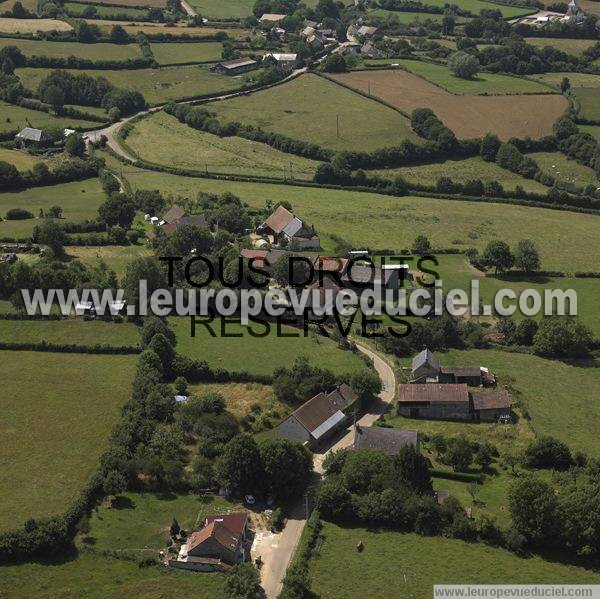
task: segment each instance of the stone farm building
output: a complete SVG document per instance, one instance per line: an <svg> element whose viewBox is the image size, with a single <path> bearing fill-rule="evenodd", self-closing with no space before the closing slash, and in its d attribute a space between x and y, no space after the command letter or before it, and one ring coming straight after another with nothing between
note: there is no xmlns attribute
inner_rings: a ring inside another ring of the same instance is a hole
<svg viewBox="0 0 600 599"><path fill-rule="evenodd" d="M283 72L290 72L297 68L299 64L299 59L298 54L292 53L268 53L263 56L263 61L270 59L274 61L278 69Z"/></svg>
<svg viewBox="0 0 600 599"><path fill-rule="evenodd" d="M481 422L511 422L511 405L507 389L482 389L470 391L466 383L415 383L398 385L398 402L397 409L398 415L411 418L416 418Z"/></svg>
<svg viewBox="0 0 600 599"><path fill-rule="evenodd" d="M378 427L365 427L357 424L355 428L355 434L353 447L355 450L362 449L372 449L382 451L390 455L396 455L404 446L412 446L418 449L419 445L418 431L410 429L401 429Z"/></svg>
<svg viewBox="0 0 600 599"><path fill-rule="evenodd" d="M315 233L312 227L306 224L283 206L278 206L276 210L257 229L257 234L268 237L274 243L280 243L283 238L289 243L293 242L298 249L320 248L320 239Z"/></svg>
<svg viewBox="0 0 600 599"><path fill-rule="evenodd" d="M337 431L347 425L349 415L357 408L358 398L357 394L346 384L342 384L328 394L322 392L310 399L297 409L277 426L277 436L298 441L307 445L312 449L329 438Z"/></svg>
<svg viewBox="0 0 600 599"><path fill-rule="evenodd" d="M260 64L259 62L249 57L241 58L220 62L213 66L212 66L210 70L217 73L232 76L241 74L259 68Z"/></svg>
<svg viewBox="0 0 600 599"><path fill-rule="evenodd" d="M491 385L495 384L495 380L492 374L485 367L475 366L441 366L438 359L434 353L427 349L425 349L412 359L412 383L427 383L456 384L463 383L475 387Z"/></svg>
<svg viewBox="0 0 600 599"><path fill-rule="evenodd" d="M247 514L241 512L224 515L213 515L206 518L203 528L189 535L186 542L182 546L176 560L172 560L170 564L176 567L189 569L208 570L219 569L222 564L231 565L246 561L250 536Z"/></svg>
<svg viewBox="0 0 600 599"><path fill-rule="evenodd" d="M45 130L26 127L15 136L15 145L19 147L46 147L52 144L52 136Z"/></svg>

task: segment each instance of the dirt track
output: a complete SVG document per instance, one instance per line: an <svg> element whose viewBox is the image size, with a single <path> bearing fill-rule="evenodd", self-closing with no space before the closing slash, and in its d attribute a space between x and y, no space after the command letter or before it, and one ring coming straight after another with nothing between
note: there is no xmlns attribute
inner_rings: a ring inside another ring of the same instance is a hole
<svg viewBox="0 0 600 599"><path fill-rule="evenodd" d="M442 121L460 138L480 137L490 131L495 133L502 139L529 136L533 138L539 138L552 133L552 124L564 111L567 106L565 98L560 95L517 95L495 96L454 95L436 86L413 74L397 69L392 70L360 71L335 75L333 78L364 92L368 92L370 83L371 94L378 97L408 113L417 108L431 108Z"/></svg>

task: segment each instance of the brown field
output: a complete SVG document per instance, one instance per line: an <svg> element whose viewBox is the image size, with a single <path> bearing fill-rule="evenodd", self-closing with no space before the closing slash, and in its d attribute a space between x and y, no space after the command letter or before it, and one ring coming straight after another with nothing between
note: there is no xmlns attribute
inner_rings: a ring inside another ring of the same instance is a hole
<svg viewBox="0 0 600 599"><path fill-rule="evenodd" d="M49 31L53 30L62 31L67 31L72 29L71 25L63 21L52 19L26 19L0 18L0 32L5 33L35 33L38 31Z"/></svg>
<svg viewBox="0 0 600 599"><path fill-rule="evenodd" d="M563 112L567 106L565 98L559 95L461 96L452 94L410 73L400 70L383 70L379 71L359 71L334 75L333 79L367 93L370 84L376 88L378 97L408 113L417 108L430 107L437 116L461 138L479 137L488 132L493 132L503 139L528 136L538 138L552 133L552 124Z"/></svg>
<svg viewBox="0 0 600 599"><path fill-rule="evenodd" d="M242 29L230 28L222 29L207 27L186 27L172 26L143 22L98 20L86 19L87 22L97 25L102 29L106 30L110 30L114 25L119 24L130 34L135 35L137 32L141 31L149 35L156 34L170 34L174 36L180 36L186 34L192 36L209 36L224 31L230 37L235 38L239 38L250 32Z"/></svg>

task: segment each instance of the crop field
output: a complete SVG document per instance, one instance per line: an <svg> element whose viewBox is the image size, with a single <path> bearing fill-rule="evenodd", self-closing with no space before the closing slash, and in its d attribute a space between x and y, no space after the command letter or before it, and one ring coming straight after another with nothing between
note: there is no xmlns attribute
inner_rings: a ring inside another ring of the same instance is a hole
<svg viewBox="0 0 600 599"><path fill-rule="evenodd" d="M172 25L168 25L146 22L119 21L95 19L85 19L91 24L95 24L105 31L110 31L115 24L121 25L127 33L135 36L140 30L148 35L157 34L168 34L174 36L180 36L184 35L193 36L206 36L213 35L220 32L225 32L229 37L236 38L249 36L248 30L233 28L192 27ZM134 0L136 3L140 0Z"/></svg>
<svg viewBox="0 0 600 599"><path fill-rule="evenodd" d="M215 94L241 88L243 83L241 79L212 73L205 67L191 66L187 67L171 67L155 69L121 70L86 70L86 74L95 77L103 76L116 86L141 92L148 103L153 104L165 103L171 100L180 100L206 94ZM15 71L27 89L36 89L40 81L46 77L52 69L21 68Z"/></svg>
<svg viewBox="0 0 600 599"><path fill-rule="evenodd" d="M277 324L273 325L269 333L265 336L265 324L253 324L249 329L239 323L215 321L209 324L196 324L196 337L192 338L190 328L190 318L170 318L170 323L177 336L177 352L195 359L204 360L212 367L236 371L246 371L253 374L270 375L276 368L289 366L297 356L306 356L313 365L330 369L336 373L343 374L352 372L363 367L363 362L357 354L339 349L334 341L321 337L314 338L309 335L305 337L302 330L283 325L280 328L282 333L289 337L278 337ZM250 330L263 335L258 346L256 337L250 335ZM227 337L222 335L223 331L227 335L239 335ZM216 336L211 335L211 329Z"/></svg>
<svg viewBox="0 0 600 599"><path fill-rule="evenodd" d="M154 163L201 171L269 176L279 178L290 177L290 171L295 179L312 180L318 162L282 152L264 144L237 137L221 137L196 130L179 122L176 118L161 111L136 123L134 129L128 136L126 142L141 158Z"/></svg>
<svg viewBox="0 0 600 599"><path fill-rule="evenodd" d="M97 246L93 247L79 246L65 246L65 250L68 256L79 260L87 265L97 265L100 260L104 261L110 269L115 271L118 277L122 277L125 273L126 269L128 263L137 258L151 255L152 251L144 244L140 243L139 245L117 246Z"/></svg>
<svg viewBox="0 0 600 599"><path fill-rule="evenodd" d="M21 33L30 34L39 31L70 31L73 27L65 21L50 19L20 19L0 17L0 33Z"/></svg>
<svg viewBox="0 0 600 599"><path fill-rule="evenodd" d="M2 102L0 102L0 133L18 131L27 126L42 128L51 126L55 126L63 128L68 127L80 129L87 129L98 126L98 123L90 121L68 117L57 117L47 113Z"/></svg>
<svg viewBox="0 0 600 599"><path fill-rule="evenodd" d="M535 160L543 171L554 176L560 180L576 184L582 186L589 184L598 185L598 177L592 168L579 164L577 161L570 159L560 152L535 152L528 155Z"/></svg>
<svg viewBox="0 0 600 599"><path fill-rule="evenodd" d="M77 556L68 557L51 561L39 561L3 567L0 582L0 593L18 599L27 599L34 595L38 597L98 597L115 599L125 597L144 599L170 596L177 588L177 596L184 599L215 599L220 596L223 577L217 573L206 573L194 572L190 577L190 572L158 566L141 568L134 562L79 551Z"/></svg>
<svg viewBox="0 0 600 599"><path fill-rule="evenodd" d="M80 222L86 219L94 219L97 215L98 207L107 199L97 178L73 182L44 187L30 188L25 190L0 194L0 215L4 216L7 211L12 208L24 208L33 214L34 219L5 221L0 222L0 237L26 238L30 236L35 225L41 222L37 219L40 209L47 210L51 207L57 205L63 209L63 219L73 222Z"/></svg>
<svg viewBox="0 0 600 599"><path fill-rule="evenodd" d="M9 45L18 47L27 56L45 56L51 58L66 58L73 56L83 59L96 60L123 60L137 58L142 58L138 44L83 43L73 42L59 42L39 40L0 38L0 49Z"/></svg>
<svg viewBox="0 0 600 599"><path fill-rule="evenodd" d="M565 98L558 95L484 96L456 96L411 73L400 70L384 70L382 71L361 71L334 75L334 79L364 92L368 91L370 85L371 93L409 113L418 108L427 107L432 109L441 120L461 138L479 137L488 132L493 132L503 139L528 135L534 139L551 134L554 121L561 115L567 106Z"/></svg>
<svg viewBox="0 0 600 599"><path fill-rule="evenodd" d="M11 343L37 343L46 342L52 344L71 344L91 346L98 344L117 346L137 346L139 342L139 331L135 325L128 323L116 323L104 321L86 321L78 318L58 321L36 320L0 320L0 341Z"/></svg>
<svg viewBox="0 0 600 599"><path fill-rule="evenodd" d="M0 502L0 529L11 529L21 525L27 519L45 517L63 512L73 498L88 481L106 444L108 434L119 415L121 406L128 400L136 360L135 356L108 356L38 352L2 351L0 363L0 374L4 382L0 402L3 417L0 426L0 440L4 464L0 476L0 487L12 490L1 495ZM24 439L36 440L24 443Z"/></svg>
<svg viewBox="0 0 600 599"><path fill-rule="evenodd" d="M579 115L590 120L600 120L600 75L580 73L546 73L533 76L540 80L553 85L559 86L563 78L567 77L570 83L572 92L574 93L580 106L580 110Z"/></svg>
<svg viewBox="0 0 600 599"><path fill-rule="evenodd" d="M446 176L456 181L466 181L472 179L479 179L483 181L497 181L507 190L513 190L517 185L521 185L526 191L542 193L546 192L548 188L537 181L514 174L498 166L494 163L487 162L478 157L459 160L447 160L442 162L388 169L380 169L367 172L392 179L399 175L412 183L428 185L434 185L440 177Z"/></svg>
<svg viewBox="0 0 600 599"><path fill-rule="evenodd" d="M198 62L220 61L222 45L220 42L211 42L189 43L184 42L176 43L151 43L151 49L157 62L162 65L165 64L177 64Z"/></svg>
<svg viewBox="0 0 600 599"><path fill-rule="evenodd" d="M595 40L577 39L546 38L536 37L525 38L525 41L529 44L541 48L548 46L553 48L570 54L579 56L587 49L591 47L595 44Z"/></svg>
<svg viewBox="0 0 600 599"><path fill-rule="evenodd" d="M149 171L135 167L126 167L123 171L124 176L139 189L160 189L166 192L192 198L200 191L219 194L230 191L255 208L263 208L266 200L284 197L291 203L296 213L316 227L326 251L331 251L332 243L327 236L335 233L357 247L401 249L409 247L417 234L422 233L429 237L434 247L484 248L491 239L502 238L512 245L525 238L531 238L539 249L544 268L569 271L588 270L591 264L598 264L600 260L600 243L597 233L599 216L495 203L482 203L415 197L388 197L376 194L322 189L316 195L314 189L289 186L196 179Z"/></svg>
<svg viewBox="0 0 600 599"><path fill-rule="evenodd" d="M36 163L40 162L40 158L18 150L13 150L5 148L0 148L0 161L9 162L7 163L12 164L20 171L26 171L31 169Z"/></svg>
<svg viewBox="0 0 600 599"><path fill-rule="evenodd" d="M485 545L438 537L427 537L390 531L355 527L345 528L325 521L322 533L324 538L317 546L316 556L309 561L312 586L323 599L357 599L367 596L387 596L391 587L401 596L420 598L431 596L434 584L480 584L483 579L488 583L532 583L579 584L600 582L600 573L580 567L543 560L536 556L525 559L505 550ZM359 553L355 547L360 540L364 544L365 550Z"/></svg>
<svg viewBox="0 0 600 599"><path fill-rule="evenodd" d="M190 5L200 14L208 18L217 19L242 19L252 14L254 4L254 0L191 0Z"/></svg>
<svg viewBox="0 0 600 599"><path fill-rule="evenodd" d="M392 109L382 105L315 75L304 75L287 83L259 92L209 105L208 108L227 121L235 121L250 124L294 138L341 150L361 149L367 151L399 144L403 138L417 138L412 131L408 119Z"/></svg>

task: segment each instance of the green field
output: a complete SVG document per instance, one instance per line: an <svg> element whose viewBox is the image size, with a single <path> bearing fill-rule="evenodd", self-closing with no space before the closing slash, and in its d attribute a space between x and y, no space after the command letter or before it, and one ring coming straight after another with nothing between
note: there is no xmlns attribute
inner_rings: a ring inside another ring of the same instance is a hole
<svg viewBox="0 0 600 599"><path fill-rule="evenodd" d="M143 10L135 8L127 8L120 6L113 6L109 5L95 4L94 7L96 10L96 16L101 19L109 16L116 15L123 16L132 20L143 18L147 14L146 10ZM67 2L63 5L69 12L69 13L75 17L83 17L86 9L89 6L77 3Z"/></svg>
<svg viewBox="0 0 600 599"><path fill-rule="evenodd" d="M574 160L570 159L560 152L535 152L528 155L537 162L541 170L556 177L557 179L583 187L589 184L598 185L598 177L593 169L581 164Z"/></svg>
<svg viewBox="0 0 600 599"><path fill-rule="evenodd" d="M39 598L68 597L84 597L92 599L114 599L128 597L141 599L166 597L171 596L176 588L177 597L189 599L216 599L222 595L221 587L223 579L222 575L215 573L188 572L159 566L146 568L141 568L134 562L87 553L80 553L76 557L60 559L53 561L41 561L3 567L0 579L0 594L17 599L29 599L33 594Z"/></svg>
<svg viewBox="0 0 600 599"><path fill-rule="evenodd" d="M228 121L236 121L261 127L266 130L283 134L293 138L315 143L334 149L359 149L365 151L397 145L405 138L416 139L408 120L396 111L317 76L308 74L267 90L209 105L209 108ZM337 135L336 122L339 122L339 136Z"/></svg>
<svg viewBox="0 0 600 599"><path fill-rule="evenodd" d="M114 346L137 346L139 341L139 331L135 325L127 323L115 323L103 321L87 321L80 318L56 321L34 320L21 320L17 321L5 320L0 320L0 341L12 343L39 343L45 341L51 344L71 344L92 346L98 344Z"/></svg>
<svg viewBox="0 0 600 599"><path fill-rule="evenodd" d="M330 369L338 374L348 374L364 367L364 363L357 354L338 349L336 342L322 337L314 338L303 336L302 330L286 326L281 326L281 332L289 337L278 336L276 323L268 334L258 341L256 337L252 337L247 329L238 323L226 323L224 331L227 335L243 335L239 337L226 337L222 335L221 322L216 320L210 325L216 336L212 337L210 333L204 325L197 325L195 338L190 337L190 318L171 318L170 322L177 336L177 352L195 359L204 360L212 367L235 371L246 371L253 374L270 375L277 368L290 366L296 357L301 356L308 358L312 365ZM259 334L265 334L265 325L255 324L251 328Z"/></svg>
<svg viewBox="0 0 600 599"><path fill-rule="evenodd" d="M407 59L399 59L394 61L410 72L423 78L455 94L494 95L536 93L552 93L551 89L536 82L514 76L483 72L478 73L473 79L469 80L456 77L448 67L427 62Z"/></svg>
<svg viewBox="0 0 600 599"><path fill-rule="evenodd" d="M211 73L207 67L173 67L157 69L117 70L86 70L86 74L95 77L103 76L116 86L141 92L149 104L158 104L165 103L171 100L181 100L207 94L215 94L242 87L243 80L238 77L232 77ZM26 88L35 90L41 80L47 76L53 69L44 69L20 68L15 71Z"/></svg>
<svg viewBox="0 0 600 599"><path fill-rule="evenodd" d="M126 269L128 263L137 258L147 256L152 254L151 249L142 242L138 245L118 246L65 246L65 250L68 256L75 258L87 265L96 266L100 260L104 261L110 269L115 271L118 277L122 277L125 273Z"/></svg>
<svg viewBox="0 0 600 599"><path fill-rule="evenodd" d="M600 583L600 573L579 567L542 560L539 556L523 559L508 551L477 543L471 543L440 537L430 537L357 527L345 528L326 522L322 532L324 539L318 545L317 555L310 560L310 573L312 577L312 587L324 599L353 599L388 596L392 587L396 596L422 599L432 596L433 584L493 584L546 583L565 584ZM355 547L360 540L364 545L364 552L358 552Z"/></svg>
<svg viewBox="0 0 600 599"><path fill-rule="evenodd" d="M541 48L548 46L553 48L570 54L579 56L588 48L593 46L596 42L593 40L579 39L570 39L533 37L524 39L529 44Z"/></svg>
<svg viewBox="0 0 600 599"><path fill-rule="evenodd" d="M179 122L176 118L161 111L137 122L133 130L127 137L126 144L143 159L147 161L172 167L211 172L255 175L280 178L289 178L291 172L294 178L299 179L311 180L319 163L315 161L279 151L267 145L237 137L222 137L199 131Z"/></svg>
<svg viewBox="0 0 600 599"><path fill-rule="evenodd" d="M23 151L7 149L8 148L0 148L0 161L8 162L16 167L20 171L26 171L31 169L36 163L40 162L40 158L29 154Z"/></svg>
<svg viewBox="0 0 600 599"><path fill-rule="evenodd" d="M255 0L191 0L190 5L200 14L208 18L217 19L241 19L251 15Z"/></svg>
<svg viewBox="0 0 600 599"><path fill-rule="evenodd" d="M222 43L218 42L187 43L182 42L180 43L152 43L151 47L154 57L159 64L177 64L197 62L202 62L219 61L221 58Z"/></svg>
<svg viewBox="0 0 600 599"><path fill-rule="evenodd" d="M535 8L526 8L515 6L511 6L478 0L457 0L454 4L461 9L470 11L475 16L479 15L482 10L499 10L504 18L514 18L535 12ZM447 3L446 0L427 0L427 5L444 8Z"/></svg>
<svg viewBox="0 0 600 599"><path fill-rule="evenodd" d="M0 362L0 374L4 382L0 405L3 416L0 426L0 442L4 465L0 473L0 486L4 491L0 499L0 529L12 529L22 525L25 520L60 514L88 481L106 444L108 433L119 417L121 406L128 400L137 356L108 356L38 352L2 351Z"/></svg>
<svg viewBox="0 0 600 599"><path fill-rule="evenodd" d="M85 43L19 39L0 38L0 49L6 46L17 46L25 56L45 56L49 58L66 58L73 56L81 59L94 60L121 60L141 58L141 54L138 44Z"/></svg>
<svg viewBox="0 0 600 599"><path fill-rule="evenodd" d="M169 527L175 517L182 528L187 531L196 530L202 526L206 517L212 514L224 514L245 509L218 496L199 496L190 494L174 495L165 495L149 493L124 493L117 498L114 507L103 506L93 514L90 520L90 530L81 541L81 545L88 544L99 550L115 549L151 557L158 557L158 552L166 547L169 536Z"/></svg>
<svg viewBox="0 0 600 599"><path fill-rule="evenodd" d="M579 115L590 120L600 120L600 75L581 73L576 73L565 72L561 73L549 73L534 75L535 78L553 85L559 86L563 78L567 77L570 83L572 92L574 93L580 106Z"/></svg>
<svg viewBox="0 0 600 599"><path fill-rule="evenodd" d="M106 197L98 179L89 179L81 181L59 184L53 186L32 188L16 192L8 192L0 194L0 216L4 216L7 211L12 208L24 208L34 215L34 219L6 221L0 222L0 237L26 238L30 237L34 226L42 222L37 218L40 209L47 210L56 204L63 209L63 219L73 222L80 222L86 219L93 220L97 215L98 206L105 201Z"/></svg>
<svg viewBox="0 0 600 599"><path fill-rule="evenodd" d="M494 163L487 162L478 157L459 160L447 160L442 162L388 169L381 169L368 172L392 179L399 175L411 183L426 185L434 185L440 177L449 177L455 181L464 182L473 179L479 179L484 182L491 181L497 181L507 190L513 190L518 184L529 192L545 193L548 188L535 180L522 177L498 166Z"/></svg>
<svg viewBox="0 0 600 599"><path fill-rule="evenodd" d="M25 127L29 126L37 128L42 128L53 126L64 128L89 129L98 126L98 123L70 117L59 117L43 112L1 102L0 103L0 133L11 132L17 132Z"/></svg>
<svg viewBox="0 0 600 599"><path fill-rule="evenodd" d="M0 32L5 33L10 33L33 34L39 31L69 31L73 29L72 25L64 21L53 19L25 19L5 17L0 17Z"/></svg>
<svg viewBox="0 0 600 599"><path fill-rule="evenodd" d="M425 23L426 21L441 22L443 18L443 14L437 14L418 12L392 11L380 8L370 8L367 15L386 19L390 17L397 19L400 24L409 25L415 23ZM463 23L469 20L469 19L461 17L455 17L455 23L458 24Z"/></svg>
<svg viewBox="0 0 600 599"><path fill-rule="evenodd" d="M357 247L387 248L399 251L410 246L416 235L422 233L427 234L435 248L484 248L491 239L501 238L514 245L521 239L531 238L539 249L544 268L569 271L586 270L599 262L598 216L502 204L469 202L419 197L388 197L376 194L336 190L303 188L290 186L205 180L153 172L129 166L123 169L124 176L139 189L160 189L166 192L194 199L198 191L220 194L230 190L253 208L263 208L267 199L276 201L283 197L291 203L296 214L316 227L325 251L331 251L332 245L329 235L337 234ZM107 158L109 165L113 159Z"/></svg>
<svg viewBox="0 0 600 599"><path fill-rule="evenodd" d="M588 133L594 137L599 141L600 141L600 125L579 125L580 130Z"/></svg>

